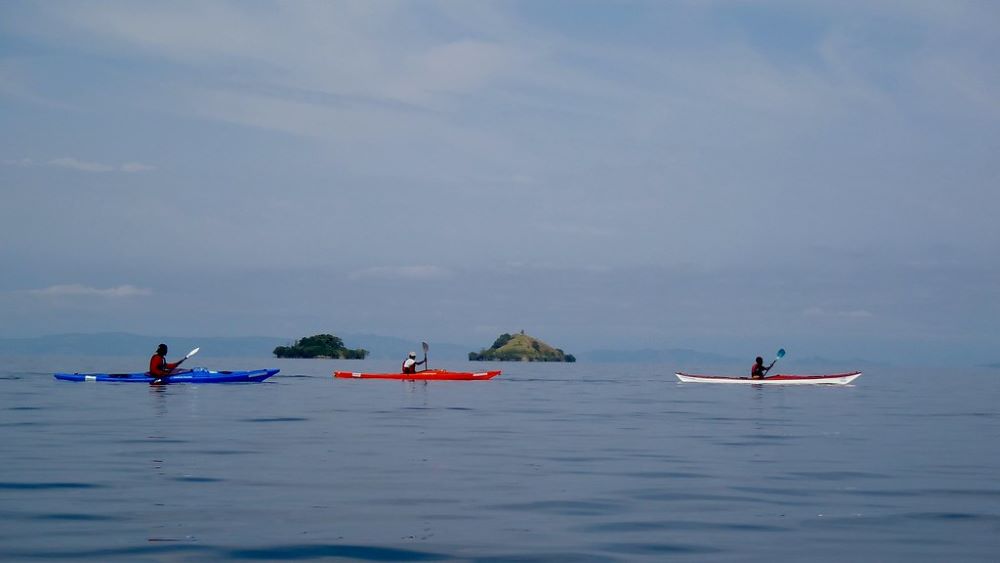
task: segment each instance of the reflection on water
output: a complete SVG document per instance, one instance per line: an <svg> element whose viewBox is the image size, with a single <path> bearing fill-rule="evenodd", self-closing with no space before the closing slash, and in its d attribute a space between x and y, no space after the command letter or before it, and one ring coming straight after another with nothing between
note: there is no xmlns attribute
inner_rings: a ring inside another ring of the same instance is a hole
<svg viewBox="0 0 1000 563"><path fill-rule="evenodd" d="M662 366L504 365L505 375L485 382L335 381L329 374L341 364L330 361L288 361L290 375L261 384L152 386L55 382L43 363L0 374L4 461L0 469L0 559L180 560L538 560L617 561L678 559L744 561L763 560L992 560L999 547L1000 451L984 446L983 438L1000 435L1000 420L994 402L1000 382L973 373L948 376L966 383L941 394L932 374L868 373L853 386L777 388L680 384Z"/></svg>

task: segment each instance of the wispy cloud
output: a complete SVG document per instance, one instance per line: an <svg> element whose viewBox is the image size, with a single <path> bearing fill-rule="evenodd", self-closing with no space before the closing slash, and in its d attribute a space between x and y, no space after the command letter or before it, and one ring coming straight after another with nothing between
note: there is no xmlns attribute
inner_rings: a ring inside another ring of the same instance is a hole
<svg viewBox="0 0 1000 563"><path fill-rule="evenodd" d="M430 265L414 265L410 266L400 266L396 267L388 266L367 268L350 273L350 279L355 280L367 279L410 280L434 280L450 278L453 274L450 270L436 266Z"/></svg>
<svg viewBox="0 0 1000 563"><path fill-rule="evenodd" d="M60 157L44 161L36 161L30 158L8 159L1 161L5 166L27 167L42 166L64 168L91 173L102 173L113 172L136 173L156 170L155 166L137 162L128 162L120 164L110 164L84 160L74 157Z"/></svg>
<svg viewBox="0 0 1000 563"><path fill-rule="evenodd" d="M85 172L107 172L115 170L115 167L105 164L81 160L73 157L62 157L50 160L47 164L51 166L74 169Z"/></svg>
<svg viewBox="0 0 1000 563"><path fill-rule="evenodd" d="M60 284L43 288L27 290L29 294L41 297L87 297L108 298L112 299L148 296L153 294L151 289L138 287L128 284L105 288L99 288L87 286L80 284Z"/></svg>

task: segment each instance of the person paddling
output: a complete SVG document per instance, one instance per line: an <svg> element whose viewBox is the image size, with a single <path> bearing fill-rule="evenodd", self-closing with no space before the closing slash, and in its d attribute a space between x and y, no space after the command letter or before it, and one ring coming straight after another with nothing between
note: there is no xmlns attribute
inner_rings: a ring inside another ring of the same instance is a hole
<svg viewBox="0 0 1000 563"><path fill-rule="evenodd" d="M186 357L175 363L169 363L165 360L168 349L167 344L159 344L155 354L150 358L149 369L149 375L155 380L151 383L161 383L170 376L174 369L175 369L188 358Z"/></svg>
<svg viewBox="0 0 1000 563"><path fill-rule="evenodd" d="M416 373L416 367L422 364L426 364L426 358L422 361L416 361L416 353L411 351L408 355L408 358L403 362L402 367L402 373L407 374L412 374Z"/></svg>
<svg viewBox="0 0 1000 563"><path fill-rule="evenodd" d="M773 361L769 366L765 367L763 364L763 357L757 356L754 365L752 366L751 373L751 379L763 379L768 371L772 368L777 360Z"/></svg>

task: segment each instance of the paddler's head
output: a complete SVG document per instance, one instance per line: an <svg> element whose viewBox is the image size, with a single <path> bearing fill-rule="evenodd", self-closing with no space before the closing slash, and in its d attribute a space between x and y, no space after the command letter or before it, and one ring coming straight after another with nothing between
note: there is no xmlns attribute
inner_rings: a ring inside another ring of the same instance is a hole
<svg viewBox="0 0 1000 563"><path fill-rule="evenodd" d="M763 358L758 356L755 361L757 365L762 365L763 363Z"/></svg>
<svg viewBox="0 0 1000 563"><path fill-rule="evenodd" d="M416 358L416 353L412 351L408 353L408 356L409 358L414 359Z"/></svg>
<svg viewBox="0 0 1000 563"><path fill-rule="evenodd" d="M166 344L162 343L158 345L156 354L160 355L166 355L168 351L168 348Z"/></svg>

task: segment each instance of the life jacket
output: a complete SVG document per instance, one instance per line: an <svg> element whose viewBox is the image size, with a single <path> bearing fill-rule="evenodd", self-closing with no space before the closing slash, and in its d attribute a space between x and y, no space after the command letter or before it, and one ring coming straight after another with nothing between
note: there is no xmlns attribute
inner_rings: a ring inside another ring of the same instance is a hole
<svg viewBox="0 0 1000 563"><path fill-rule="evenodd" d="M155 354L150 358L149 369L149 374L153 377L161 377L169 375L172 370L177 367L178 363L171 364L166 362L165 356L160 356L159 354Z"/></svg>
<svg viewBox="0 0 1000 563"><path fill-rule="evenodd" d="M416 373L416 367L417 363L415 359L407 358L402 364L401 369L402 373L407 374ZM407 366L407 361L413 361L413 365Z"/></svg>

